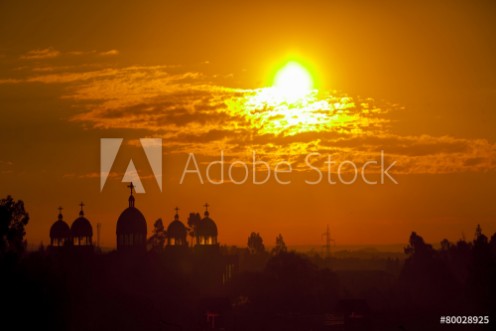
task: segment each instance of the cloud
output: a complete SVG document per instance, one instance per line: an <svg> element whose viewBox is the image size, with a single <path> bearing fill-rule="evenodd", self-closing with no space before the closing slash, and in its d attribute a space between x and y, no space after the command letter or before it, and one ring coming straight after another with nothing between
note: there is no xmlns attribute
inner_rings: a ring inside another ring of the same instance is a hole
<svg viewBox="0 0 496 331"><path fill-rule="evenodd" d="M393 125L388 115L399 110L398 106L378 103L372 99L352 97L336 91L313 96L306 104L294 106L282 104L263 94L271 92L265 89L253 90L229 89L205 83L199 74L168 75L163 72L164 68L133 67L123 69L116 75L89 82L78 86L69 97L78 102L92 102L87 111L75 116L72 120L90 123L93 127L102 129L129 128L146 130L165 139L170 151L180 153L193 152L211 156L218 155L220 148L225 151L227 159L245 157L253 150L274 160L284 159L294 161L297 168L304 169L304 156L309 152L330 153L336 161L351 160L359 164L377 158L381 150L397 162L396 173L449 173L495 169L496 147L485 139L467 139L445 136L437 137L429 135L403 136L391 133L389 128Z"/></svg>
<svg viewBox="0 0 496 331"><path fill-rule="evenodd" d="M9 174L13 172L13 167L14 163L12 161L0 160L0 174Z"/></svg>
<svg viewBox="0 0 496 331"><path fill-rule="evenodd" d="M6 78L8 79L0 79L0 84L18 84L24 82L24 80L20 79Z"/></svg>
<svg viewBox="0 0 496 331"><path fill-rule="evenodd" d="M71 83L75 82L80 83L88 80L105 77L106 76L111 76L115 74L115 69L104 69L100 70L81 72L74 72L54 73L39 75L32 76L25 79L24 82L31 83L59 84L64 83Z"/></svg>
<svg viewBox="0 0 496 331"><path fill-rule="evenodd" d="M131 66L93 69L89 67L77 71L73 68L53 68L44 71L36 70L16 83L62 84L66 86L63 98L72 102L79 110L70 120L96 130L120 129L139 130L155 137L163 137L170 153L195 153L209 157L218 156L223 149L227 159L250 158L253 151L270 161L288 160L295 163L293 168L305 170L304 157L310 152L332 155L336 162L350 160L358 164L377 158L383 150L388 159L396 161L395 172L409 174L427 173L431 174L492 171L496 170L496 145L486 140L427 135L420 132L416 135L403 135L392 132L395 124L391 115L403 111L400 106L335 91L314 92L296 103L287 103L277 97L270 88L252 89L227 88L214 83L213 78L197 72L179 72L177 67L163 66ZM315 161L318 166L325 167L325 158Z"/></svg>
<svg viewBox="0 0 496 331"><path fill-rule="evenodd" d="M21 56L20 58L24 60L33 60L46 59L50 59L58 57L61 55L61 52L55 49L51 48L47 48L43 49L37 49L29 51Z"/></svg>
<svg viewBox="0 0 496 331"><path fill-rule="evenodd" d="M81 51L79 50L63 52L50 47L47 48L31 50L21 55L20 58L22 60L41 60L52 59L57 58L63 56L81 57L86 56L96 56L107 57L116 56L120 54L119 50L113 49L102 51L98 51L94 50L88 51Z"/></svg>
<svg viewBox="0 0 496 331"><path fill-rule="evenodd" d="M114 49L110 50L98 53L101 56L114 56L119 55L119 51Z"/></svg>

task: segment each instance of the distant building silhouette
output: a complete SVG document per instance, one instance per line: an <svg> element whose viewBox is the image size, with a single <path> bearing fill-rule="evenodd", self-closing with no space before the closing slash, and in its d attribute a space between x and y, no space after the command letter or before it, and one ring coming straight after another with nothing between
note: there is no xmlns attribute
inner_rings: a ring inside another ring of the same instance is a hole
<svg viewBox="0 0 496 331"><path fill-rule="evenodd" d="M93 232L92 225L88 219L84 217L84 211L83 209L84 205L81 201L81 209L78 218L74 220L73 224L71 226L71 230L72 244L77 247L84 247L93 246L92 238Z"/></svg>
<svg viewBox="0 0 496 331"><path fill-rule="evenodd" d="M124 252L132 252L146 251L147 226L146 219L139 209L135 208L135 199L133 195L133 190L134 186L131 182L129 186L131 193L129 199L129 207L122 212L117 221L116 231L117 241L117 251Z"/></svg>
<svg viewBox="0 0 496 331"><path fill-rule="evenodd" d="M238 269L238 257L226 251L222 251L218 242L218 229L216 223L210 216L209 206L206 202L203 219L199 213L191 213L187 225L180 220L179 208L175 208L174 218L165 230L160 218L156 223L155 232L151 238L147 238L147 223L145 217L141 211L135 207L134 186L132 182L128 186L130 193L128 200L129 205L119 216L116 223L116 241L118 254L125 257L140 257L129 261L139 261L143 254L147 252L147 244L151 245L150 250L152 254L163 254L172 268L187 269L193 274L198 285L204 288L224 284L230 281ZM50 244L49 248L54 254L64 256L68 253L70 257L77 256L86 257L94 254L95 250L93 243L93 229L91 223L85 215L84 205L81 201L79 215L70 226L63 220L62 207L59 208L58 220L53 224L50 230ZM188 243L188 234L193 238L193 243ZM158 235L160 240L152 241ZM161 226L157 226L159 220Z"/></svg>
<svg viewBox="0 0 496 331"><path fill-rule="evenodd" d="M79 213L79 217L75 219L71 226L71 227L63 220L62 207L59 207L59 211L58 220L50 227L50 244L49 248L52 250L74 250L80 252L89 253L93 252L93 244L92 240L93 232L92 226L89 220L84 216L83 203L81 202L81 209Z"/></svg>
<svg viewBox="0 0 496 331"><path fill-rule="evenodd" d="M71 236L71 232L69 227L67 223L63 219L62 211L62 207L59 208L58 220L54 222L50 229L50 247L64 247L70 244Z"/></svg>
<svg viewBox="0 0 496 331"><path fill-rule="evenodd" d="M204 217L197 225L195 231L196 245L203 246L209 246L218 245L217 238L218 232L216 224L210 217L208 209L209 205L207 203L204 205L205 209Z"/></svg>
<svg viewBox="0 0 496 331"><path fill-rule="evenodd" d="M188 246L187 239L187 230L186 226L179 220L178 210L179 210L176 206L176 213L173 221L169 225L167 229L167 246Z"/></svg>
<svg viewBox="0 0 496 331"><path fill-rule="evenodd" d="M189 246L187 237L189 232L194 239L193 246L200 252L208 252L213 253L218 252L219 248L218 239L218 231L216 223L210 218L210 214L208 209L209 205L206 202L204 216L202 219L199 214L190 213L190 217L195 216L195 222L187 221L191 228L190 230L180 219L177 206L174 218L169 224L165 233L165 243L166 249L175 247L187 249ZM130 195L128 201L129 205L120 215L117 220L116 227L116 244L118 252L145 252L147 248L147 223L143 214L139 209L135 207L135 198L133 194L134 185L131 183L127 186L130 190ZM58 220L53 224L50 230L50 247L70 247L80 251L85 250L89 250L93 251L93 229L91 223L85 216L84 209L84 203L81 202L79 215L73 222L71 227L63 220L62 207L59 208Z"/></svg>

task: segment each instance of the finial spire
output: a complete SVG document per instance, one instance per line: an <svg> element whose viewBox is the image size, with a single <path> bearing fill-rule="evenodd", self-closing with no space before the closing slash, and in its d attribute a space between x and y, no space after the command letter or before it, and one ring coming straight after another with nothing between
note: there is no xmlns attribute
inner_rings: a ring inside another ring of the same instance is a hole
<svg viewBox="0 0 496 331"><path fill-rule="evenodd" d="M178 214L179 208L177 207L176 206L175 211L176 211L175 218L177 221L179 219L179 215Z"/></svg>
<svg viewBox="0 0 496 331"><path fill-rule="evenodd" d="M80 216L84 216L84 212L83 208L85 205L81 200L81 203L79 205L81 209L79 214Z"/></svg>
<svg viewBox="0 0 496 331"><path fill-rule="evenodd" d="M135 199L133 195L133 190L135 186L134 186L132 182L130 182L130 184L126 187L130 188L131 193L129 199L129 207L134 207Z"/></svg>
<svg viewBox="0 0 496 331"><path fill-rule="evenodd" d="M209 214L208 207L211 206L207 203L204 204L205 210L205 214L204 212L205 216L209 216Z"/></svg>
<svg viewBox="0 0 496 331"><path fill-rule="evenodd" d="M61 219L62 221L63 215L62 217L62 212L63 208L60 206L58 207L59 213L58 217L60 221Z"/></svg>
<svg viewBox="0 0 496 331"><path fill-rule="evenodd" d="M135 186L134 186L132 182L130 182L130 184L126 187L130 188L131 193L131 197L133 194L133 190Z"/></svg>

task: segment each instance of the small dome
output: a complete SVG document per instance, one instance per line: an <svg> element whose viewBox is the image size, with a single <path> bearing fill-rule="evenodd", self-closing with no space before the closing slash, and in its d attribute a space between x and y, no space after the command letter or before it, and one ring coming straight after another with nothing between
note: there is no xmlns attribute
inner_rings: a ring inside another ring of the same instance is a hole
<svg viewBox="0 0 496 331"><path fill-rule="evenodd" d="M215 223L209 216L208 212L205 212L205 217L199 222L198 227L198 235L208 237L215 237L219 234L218 233L217 227Z"/></svg>
<svg viewBox="0 0 496 331"><path fill-rule="evenodd" d="M124 210L118 218L116 231L117 235L122 234L129 234L140 233L146 236L147 230L147 224L145 218L141 212L137 208L133 207L129 207Z"/></svg>
<svg viewBox="0 0 496 331"><path fill-rule="evenodd" d="M92 237L93 233L92 227L90 221L83 216L79 216L73 223L71 227L71 232L73 237Z"/></svg>
<svg viewBox="0 0 496 331"><path fill-rule="evenodd" d="M187 234L187 230L183 223L180 221L176 219L170 223L167 229L167 236L171 238L182 239L186 238Z"/></svg>
<svg viewBox="0 0 496 331"><path fill-rule="evenodd" d="M51 226L50 231L50 238L53 239L65 239L70 237L70 229L67 223L60 218Z"/></svg>

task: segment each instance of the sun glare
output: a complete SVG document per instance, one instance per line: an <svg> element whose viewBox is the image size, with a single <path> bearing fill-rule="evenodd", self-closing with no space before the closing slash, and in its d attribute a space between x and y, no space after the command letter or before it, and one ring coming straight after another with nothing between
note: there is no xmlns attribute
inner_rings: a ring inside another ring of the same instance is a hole
<svg viewBox="0 0 496 331"><path fill-rule="evenodd" d="M259 133L289 136L307 132L337 131L355 129L358 119L348 111L355 108L354 100L346 96L338 96L320 92L315 87L312 75L307 69L296 61L291 61L277 71L274 77L272 86L256 89L238 105L236 101L228 104L230 110L238 116L244 116Z"/></svg>
<svg viewBox="0 0 496 331"><path fill-rule="evenodd" d="M296 62L289 62L284 67L279 70L275 76L273 86L278 94L289 102L291 102L303 98L311 92L313 88L313 81L310 73L302 66Z"/></svg>

